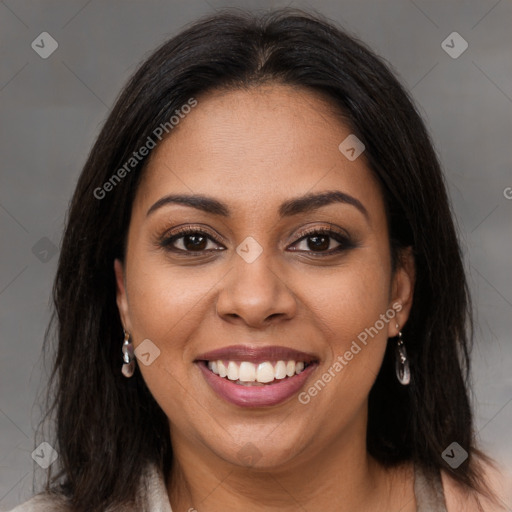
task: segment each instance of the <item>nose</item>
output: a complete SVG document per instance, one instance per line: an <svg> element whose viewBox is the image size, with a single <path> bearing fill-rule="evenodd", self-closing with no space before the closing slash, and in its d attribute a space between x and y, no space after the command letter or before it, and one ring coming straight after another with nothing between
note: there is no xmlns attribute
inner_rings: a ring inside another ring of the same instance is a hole
<svg viewBox="0 0 512 512"><path fill-rule="evenodd" d="M296 297L279 274L278 266L273 264L263 253L254 262L248 263L238 256L234 255L234 266L222 282L223 286L219 292L216 306L218 315L223 319L231 323L244 324L253 328L264 328L270 325L293 318L296 312L297 306Z"/></svg>

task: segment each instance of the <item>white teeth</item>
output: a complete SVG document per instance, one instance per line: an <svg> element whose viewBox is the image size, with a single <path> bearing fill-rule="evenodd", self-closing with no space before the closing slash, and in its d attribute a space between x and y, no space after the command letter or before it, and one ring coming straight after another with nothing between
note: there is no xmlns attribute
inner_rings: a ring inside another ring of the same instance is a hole
<svg viewBox="0 0 512 512"><path fill-rule="evenodd" d="M295 361L291 360L287 362L286 367L286 373L289 378L295 374Z"/></svg>
<svg viewBox="0 0 512 512"><path fill-rule="evenodd" d="M256 374L256 381L262 383L268 383L274 381L275 375L274 368L270 362L259 363Z"/></svg>
<svg viewBox="0 0 512 512"><path fill-rule="evenodd" d="M219 360L217 363L218 373L220 377L226 377L227 375L227 371L225 366L223 362Z"/></svg>
<svg viewBox="0 0 512 512"><path fill-rule="evenodd" d="M268 361L255 365L254 363L245 361L241 362L216 360L218 361L208 361L207 366L214 373L222 377L241 384L261 383L262 384L269 383L275 380L279 380L299 374L304 370L306 364L302 361L297 361L290 360L288 361L280 360L274 363Z"/></svg>
<svg viewBox="0 0 512 512"><path fill-rule="evenodd" d="M276 379L283 379L287 376L286 369L286 363L283 361L278 361L274 368L275 376Z"/></svg>
<svg viewBox="0 0 512 512"><path fill-rule="evenodd" d="M245 382L256 382L256 367L253 363L249 362L241 362L239 369L239 380Z"/></svg>
<svg viewBox="0 0 512 512"><path fill-rule="evenodd" d="M239 373L238 366L235 362L231 361L228 363L227 372L227 378L230 380L236 381L239 377Z"/></svg>

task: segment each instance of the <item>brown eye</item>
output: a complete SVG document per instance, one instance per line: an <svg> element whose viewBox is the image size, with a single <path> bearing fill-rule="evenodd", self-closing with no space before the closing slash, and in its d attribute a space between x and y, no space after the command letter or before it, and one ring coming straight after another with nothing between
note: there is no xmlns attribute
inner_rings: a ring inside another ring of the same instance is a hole
<svg viewBox="0 0 512 512"><path fill-rule="evenodd" d="M293 251L308 253L316 253L320 255L330 255L354 248L358 245L347 235L330 230L318 229L305 234L289 248Z"/></svg>
<svg viewBox="0 0 512 512"><path fill-rule="evenodd" d="M207 252L226 249L223 246L216 242L210 234L196 229L187 229L189 228L181 230L177 233L167 237L161 240L160 245L167 250L177 253L196 253Z"/></svg>
<svg viewBox="0 0 512 512"><path fill-rule="evenodd" d="M207 247L208 238L202 235L187 235L183 237L183 244L186 250L194 251L198 251L203 250Z"/></svg>
<svg viewBox="0 0 512 512"><path fill-rule="evenodd" d="M320 235L318 236L311 236L307 237L307 244L309 249L313 251L324 251L329 249L330 243L330 237L325 235Z"/></svg>

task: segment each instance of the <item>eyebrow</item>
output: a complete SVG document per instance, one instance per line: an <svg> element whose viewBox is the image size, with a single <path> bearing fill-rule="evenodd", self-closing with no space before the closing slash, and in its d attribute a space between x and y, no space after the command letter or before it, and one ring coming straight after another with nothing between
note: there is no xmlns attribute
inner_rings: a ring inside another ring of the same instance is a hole
<svg viewBox="0 0 512 512"><path fill-rule="evenodd" d="M334 203L341 203L353 206L361 212L369 222L369 215L367 210L359 200L352 196L343 192L337 191L328 191L319 193L310 193L300 197L288 200L282 203L279 208L279 217L288 217L303 213L309 212ZM230 210L227 205L213 198L202 195L179 195L172 194L163 197L153 204L149 209L146 215L147 217L157 210L167 205L174 204L178 204L194 208L208 213L225 217L230 217Z"/></svg>

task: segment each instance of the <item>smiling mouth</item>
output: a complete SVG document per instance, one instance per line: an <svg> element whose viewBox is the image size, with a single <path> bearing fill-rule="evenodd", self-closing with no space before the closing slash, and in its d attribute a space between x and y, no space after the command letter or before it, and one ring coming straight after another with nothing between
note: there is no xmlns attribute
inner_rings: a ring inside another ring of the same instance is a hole
<svg viewBox="0 0 512 512"><path fill-rule="evenodd" d="M251 408L260 407L272 407L289 401L305 385L320 363L317 355L282 346L233 345L204 353L197 356L194 362L201 371L206 382L217 395L226 401L239 407Z"/></svg>
<svg viewBox="0 0 512 512"><path fill-rule="evenodd" d="M220 360L201 361L213 374L239 385L248 387L272 385L289 379L303 372L303 371L314 362L288 360L266 361L259 363L255 363L248 361L236 361L224 360Z"/></svg>

